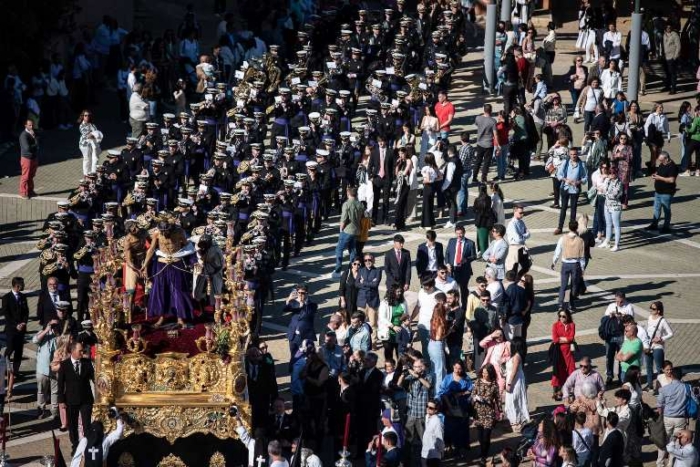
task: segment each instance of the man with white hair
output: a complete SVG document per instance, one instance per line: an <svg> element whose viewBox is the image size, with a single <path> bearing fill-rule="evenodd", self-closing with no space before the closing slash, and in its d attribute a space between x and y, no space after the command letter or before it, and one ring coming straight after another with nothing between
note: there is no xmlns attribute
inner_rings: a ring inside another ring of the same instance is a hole
<svg viewBox="0 0 700 467"><path fill-rule="evenodd" d="M504 293L504 289L501 281L497 279L497 273L494 269L489 267L485 270L484 276L487 281L487 285L486 290L490 291L491 297L491 305L495 306L496 308L500 309L502 300L502 297Z"/></svg>
<svg viewBox="0 0 700 467"><path fill-rule="evenodd" d="M576 398L583 394L584 388L588 387L587 392L593 394L593 397L600 392L606 390L602 376L597 371L593 369L590 357L584 356L579 363L579 368L569 375L562 389L564 400L571 402L573 398Z"/></svg>
<svg viewBox="0 0 700 467"><path fill-rule="evenodd" d="M138 138L143 134L145 124L149 119L149 104L141 95L143 87L141 83L135 83L129 102L129 122L132 130L131 137Z"/></svg>

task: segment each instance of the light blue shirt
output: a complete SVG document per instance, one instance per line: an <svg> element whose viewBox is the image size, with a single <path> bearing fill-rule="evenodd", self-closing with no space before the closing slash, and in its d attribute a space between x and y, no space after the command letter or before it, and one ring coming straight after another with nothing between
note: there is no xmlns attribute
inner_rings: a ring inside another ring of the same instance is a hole
<svg viewBox="0 0 700 467"><path fill-rule="evenodd" d="M557 173L557 178L562 184L560 189L568 194L578 194L580 191L580 186L587 183L587 172L585 166L579 158L578 164L573 164L570 160L562 162ZM580 185L571 185L563 182L564 178L579 181Z"/></svg>
<svg viewBox="0 0 700 467"><path fill-rule="evenodd" d="M335 347L329 350L325 345L321 345L320 351L323 356L325 361L329 368L330 376L336 377L345 370L345 364L344 357L342 349L339 345L335 345Z"/></svg>
<svg viewBox="0 0 700 467"><path fill-rule="evenodd" d="M682 418L686 417L686 409L685 411L687 393L685 383L674 379L672 382L659 389L659 394L657 398L657 404L658 408L662 409L664 417L678 418Z"/></svg>
<svg viewBox="0 0 700 467"><path fill-rule="evenodd" d="M50 364L53 358L54 353L56 349L56 337L51 330L39 338L39 333L35 334L32 338L32 342L38 346L36 357L36 372L41 375L48 376L50 375Z"/></svg>
<svg viewBox="0 0 700 467"><path fill-rule="evenodd" d="M524 245L526 241L530 236L530 234L527 230L525 223L522 219L516 219L514 216L509 223L506 229L506 239L510 245Z"/></svg>
<svg viewBox="0 0 700 467"><path fill-rule="evenodd" d="M505 271L505 261L508 251L508 243L503 239L492 241L491 243L483 255L483 259L489 263L489 267L495 269L497 275L497 279L502 280L504 279ZM492 255L496 258L496 262L492 264L489 260Z"/></svg>

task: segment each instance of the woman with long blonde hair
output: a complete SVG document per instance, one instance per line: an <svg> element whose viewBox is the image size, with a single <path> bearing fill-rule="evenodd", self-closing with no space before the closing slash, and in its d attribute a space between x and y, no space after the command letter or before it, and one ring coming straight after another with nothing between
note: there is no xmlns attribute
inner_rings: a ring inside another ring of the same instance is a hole
<svg viewBox="0 0 700 467"><path fill-rule="evenodd" d="M586 268L591 258L590 249L595 246L595 235L588 227L590 219L588 215L584 213L579 213L577 217L579 228L578 232L584 243L585 262L583 270L580 276L580 280L578 288L578 294L584 294L587 290L584 278Z"/></svg>
<svg viewBox="0 0 700 467"><path fill-rule="evenodd" d="M436 295L437 303L434 308L430 324L430 338L427 350L430 361L435 378L436 384L440 384L443 380L445 369L445 339L447 331L446 312L446 308L444 304L446 297L441 292ZM443 300L439 299L439 295L443 295Z"/></svg>
<svg viewBox="0 0 700 467"><path fill-rule="evenodd" d="M72 341L72 336L69 334L63 334L57 338L56 347L50 366L51 372L50 378L57 381L58 376L58 372L60 368L61 362L70 357L70 345ZM61 425L59 430L64 431L68 430L67 419L67 414L65 405L59 405L59 414ZM56 384L51 384L52 388L52 401L57 395L58 385L56 381Z"/></svg>

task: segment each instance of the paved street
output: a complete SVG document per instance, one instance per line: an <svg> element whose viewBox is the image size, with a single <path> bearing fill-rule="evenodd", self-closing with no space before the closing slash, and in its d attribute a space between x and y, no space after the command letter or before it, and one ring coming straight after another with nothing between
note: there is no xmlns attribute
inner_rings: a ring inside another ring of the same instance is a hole
<svg viewBox="0 0 700 467"><path fill-rule="evenodd" d="M600 317L615 290L624 290L635 305L639 320L644 321L650 301L663 299L667 317L676 334L667 346L666 358L692 372L698 369L697 337L700 333L700 318L695 304L700 303L700 262L700 202L698 198L699 177L679 178L679 190L673 204L673 233L661 235L644 231L651 218L653 185L648 177L634 181L630 208L623 212L623 235L620 252L596 249L586 273L589 286L575 317L580 353L592 356L600 371L604 371L603 348L597 335ZM40 166L36 181L39 197L27 202L17 197L17 154L3 154L0 172L9 176L0 180L0 292L5 293L9 289L11 278L18 275L25 277L30 294L30 311L35 309L38 287L38 251L34 248L41 223L79 179L81 162L77 148L78 131L49 131L45 137L48 162ZM529 334L530 348L527 367L529 405L532 413L552 410L550 381L551 371L547 358L551 327L556 315L559 272L548 269L557 238L553 234L559 210L551 208L551 184L540 161L533 161L534 176L526 181L502 183L508 217L513 202L527 205L525 221L533 234L528 244L533 255L537 304ZM264 325L283 388L287 389L289 379L286 371L288 358L287 342L284 338L288 317L281 314L283 302L294 283L308 283L313 300L321 305L316 330L322 329L328 316L337 304L337 282L331 279L338 219L336 215L322 231L312 246L305 249L300 257L294 260L288 271L275 274L276 302L267 306ZM38 458L52 451L48 424L35 421L36 394L34 377L16 386L16 396L10 405L12 431L7 446L13 465L35 465ZM491 102L500 110L500 99L484 97L480 92L482 49L470 52L455 78L454 91L449 96L458 109L455 135L466 128L467 117L478 114L484 102ZM694 83L680 88L685 92L674 96L652 92L660 86L652 81L647 95L641 98L642 109L648 113L652 102L664 102L674 133L678 127L676 116L678 105L682 100L693 100ZM115 98L105 95L97 113L97 123L105 134L107 143L103 149L121 144L125 130L109 116L116 105ZM566 38L558 43L555 76L565 73L570 65L575 37L573 24L567 23L559 33ZM383 225L373 229L365 250L381 254L391 246L393 233ZM424 233L414 223L406 234L406 246L414 257L418 245L424 238ZM492 448L493 452L514 437L512 433L497 432L499 440ZM445 244L452 234L451 229L439 229L437 239ZM679 162L678 139L673 139L669 150L675 161ZM26 372L34 367L33 352L28 351L23 367ZM413 305L418 285L415 272L408 301ZM468 237L475 240L475 230L469 218L465 218ZM650 446L644 446L646 466L655 458ZM69 450L67 435L59 434L66 457ZM582 139L582 125L573 125L577 142ZM486 263L475 263L475 273L481 274ZM591 206L580 206L581 210L592 216ZM34 320L29 328L36 332L38 325ZM470 200L474 199L476 187L471 187ZM569 102L569 93L563 91L564 101ZM627 23L620 27L626 35ZM442 217L439 227L448 220ZM380 254L377 266L383 265Z"/></svg>

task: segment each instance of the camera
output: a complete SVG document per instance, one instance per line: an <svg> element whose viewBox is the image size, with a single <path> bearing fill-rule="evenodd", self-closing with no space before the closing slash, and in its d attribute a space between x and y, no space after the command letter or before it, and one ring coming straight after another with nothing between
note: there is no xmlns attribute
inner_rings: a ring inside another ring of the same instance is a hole
<svg viewBox="0 0 700 467"><path fill-rule="evenodd" d="M131 415L126 412L121 411L115 406L110 406L107 414L109 419L115 420L120 418L125 424L131 426L135 425L135 419Z"/></svg>
<svg viewBox="0 0 700 467"><path fill-rule="evenodd" d="M239 410L237 405L236 404L232 404L229 408L229 416L234 418L238 417L239 413Z"/></svg>

